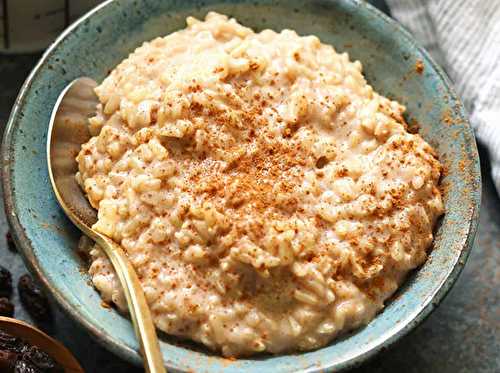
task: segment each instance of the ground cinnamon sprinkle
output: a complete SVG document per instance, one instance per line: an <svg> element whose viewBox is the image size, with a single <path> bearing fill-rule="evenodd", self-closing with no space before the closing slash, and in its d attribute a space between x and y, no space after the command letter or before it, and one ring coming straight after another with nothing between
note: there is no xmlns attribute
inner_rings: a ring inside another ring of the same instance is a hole
<svg viewBox="0 0 500 373"><path fill-rule="evenodd" d="M90 119L96 134L78 154L79 172L77 179L99 212L98 228L123 245L145 288L156 324L166 332L199 341L227 356L317 348L327 343L339 333L370 320L400 283L403 274L424 262L436 218L443 212L438 185L440 166L431 147L417 135L407 133L403 105L375 93L362 76L362 66L312 36L302 37L289 30L278 33L268 30L258 34L221 15L210 13L205 21L188 18L188 29L144 44L126 60L96 89L102 100L95 118ZM110 264L98 248L93 249L91 273L95 285L107 299L122 299ZM418 60L414 69L423 74L424 63Z"/></svg>
<svg viewBox="0 0 500 373"><path fill-rule="evenodd" d="M422 60L417 60L415 64L415 70L418 74L422 74L424 70L424 65Z"/></svg>

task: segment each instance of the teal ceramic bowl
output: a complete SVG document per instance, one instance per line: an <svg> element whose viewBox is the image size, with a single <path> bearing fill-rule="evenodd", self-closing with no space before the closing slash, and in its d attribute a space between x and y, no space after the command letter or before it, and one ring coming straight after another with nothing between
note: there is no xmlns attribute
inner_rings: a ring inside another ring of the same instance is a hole
<svg viewBox="0 0 500 373"><path fill-rule="evenodd" d="M408 109L408 122L419 124L421 133L436 149L447 170L443 179L446 213L437 230L434 247L429 260L411 276L379 315L367 326L341 338L321 349L305 353L260 357L230 361L209 353L200 347L164 337L161 346L168 368L175 371L218 372L297 372L338 371L358 364L390 345L417 325L438 305L458 276L470 251L477 223L480 198L480 171L475 140L462 105L453 91L445 74L417 44L404 29L365 2L352 0L278 1L230 1L117 0L106 2L72 25L46 52L25 83L13 109L3 141L3 185L8 216L16 240L28 265L67 313L109 350L135 363L141 362L135 337L130 321L113 310L102 308L98 293L89 285L89 278L82 270L83 265L75 250L79 233L66 218L54 198L48 178L45 154L46 133L51 110L61 90L76 77L87 75L99 81L118 63L142 42L184 27L184 18L189 15L203 17L210 9L234 16L242 23L258 30L292 28L303 34L313 34L363 63L367 79L381 93L404 103ZM423 71L416 71L416 63L423 63Z"/></svg>

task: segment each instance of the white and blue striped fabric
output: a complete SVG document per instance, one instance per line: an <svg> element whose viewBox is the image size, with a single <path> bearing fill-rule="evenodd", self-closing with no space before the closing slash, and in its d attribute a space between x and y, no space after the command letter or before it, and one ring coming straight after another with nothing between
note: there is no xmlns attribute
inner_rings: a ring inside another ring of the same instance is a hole
<svg viewBox="0 0 500 373"><path fill-rule="evenodd" d="M492 176L498 192L500 192L500 0L386 0L393 17L403 24L446 70L453 82L467 109L478 140L488 148L492 169Z"/></svg>

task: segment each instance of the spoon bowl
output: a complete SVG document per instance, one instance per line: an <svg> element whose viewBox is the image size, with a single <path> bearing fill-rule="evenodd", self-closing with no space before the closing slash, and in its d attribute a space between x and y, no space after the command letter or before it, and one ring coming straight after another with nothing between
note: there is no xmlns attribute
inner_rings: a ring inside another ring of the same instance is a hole
<svg viewBox="0 0 500 373"><path fill-rule="evenodd" d="M0 330L23 340L29 344L37 347L48 354L63 367L66 373L84 373L84 371L76 359L69 350L60 343L35 327L20 320L0 316Z"/></svg>
<svg viewBox="0 0 500 373"><path fill-rule="evenodd" d="M71 212L68 216L79 228L92 226L97 220L97 212L90 204L76 181L75 175L78 170L78 166L75 159L81 148L81 145L87 142L91 136L88 126L88 118L94 114L98 100L93 90L98 84L90 78L79 78L70 83L61 93L55 105L51 118L51 125L49 129L47 142L48 150L48 167L55 195L65 211ZM89 231L84 233L89 235Z"/></svg>
<svg viewBox="0 0 500 373"><path fill-rule="evenodd" d="M75 159L83 144L87 142L91 136L88 126L88 120L95 111L98 99L93 90L98 84L90 78L82 77L73 81L62 91L57 100L52 113L47 136L47 160L49 176L56 198L67 216L83 233L95 241L103 250L110 260L116 272L124 291L135 332L139 340L142 355L147 372L156 373L161 373L165 372L163 361L155 328L143 290L135 271L122 248L110 238L92 228L97 221L98 217L96 210L91 206L74 176L79 169Z"/></svg>

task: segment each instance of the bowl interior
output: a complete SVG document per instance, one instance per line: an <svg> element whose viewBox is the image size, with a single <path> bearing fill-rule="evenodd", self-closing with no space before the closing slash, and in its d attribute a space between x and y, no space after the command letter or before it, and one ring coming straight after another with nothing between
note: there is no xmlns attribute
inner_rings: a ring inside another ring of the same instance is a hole
<svg viewBox="0 0 500 373"><path fill-rule="evenodd" d="M362 1L204 1L147 0L143 1L124 0L107 2L79 21L52 46L28 80L15 106L4 140L3 155L4 187L9 218L16 238L31 269L39 274L45 284L63 307L109 349L132 361L139 362L138 347L130 322L115 311L101 307L100 297L91 285L76 250L79 234L60 210L51 189L46 168L45 150L46 134L51 110L61 90L76 77L87 75L99 81L118 63L144 41L185 27L184 18L189 15L203 17L210 9L236 17L243 24L258 30L292 28L302 35L313 34L363 63L365 76L378 92L398 100L407 106L408 121L419 125L421 135L434 146L446 168L443 184L447 212L438 228L430 260L412 275L383 311L367 326L318 351L280 356L269 356L231 361L210 354L201 348L164 338L161 347L169 368L183 371L234 372L238 371L257 372L272 368L273 372L306 371L348 367L360 362L394 341L413 327L431 311L451 286L467 256L475 230L480 196L480 175L476 145L462 106L450 88L445 76L402 28ZM417 60L423 62L424 71L416 71Z"/></svg>

